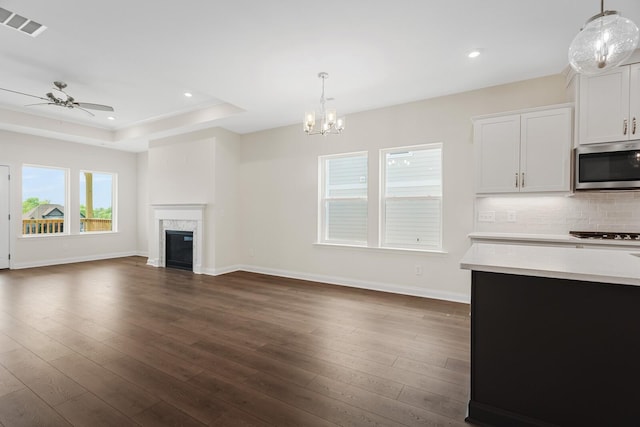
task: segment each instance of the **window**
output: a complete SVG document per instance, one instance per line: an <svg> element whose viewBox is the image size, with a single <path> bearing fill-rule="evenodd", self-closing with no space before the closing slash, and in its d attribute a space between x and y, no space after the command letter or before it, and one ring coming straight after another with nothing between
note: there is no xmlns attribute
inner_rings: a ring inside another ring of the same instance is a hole
<svg viewBox="0 0 640 427"><path fill-rule="evenodd" d="M67 171L63 169L39 166L23 165L22 170L22 235L41 235L60 234L66 232L66 203Z"/></svg>
<svg viewBox="0 0 640 427"><path fill-rule="evenodd" d="M353 153L335 156L320 156L319 161L320 178L319 229L319 242L366 245L368 232L367 217L368 217L367 196L368 187L367 182L367 153Z"/></svg>
<svg viewBox="0 0 640 427"><path fill-rule="evenodd" d="M441 250L442 198L442 143L419 146L381 150L381 246L395 248L432 249Z"/></svg>
<svg viewBox="0 0 640 427"><path fill-rule="evenodd" d="M115 178L114 174L93 172L89 171L80 171L79 187L80 191L79 197L80 207L80 232L97 232L114 231L113 217L114 183Z"/></svg>

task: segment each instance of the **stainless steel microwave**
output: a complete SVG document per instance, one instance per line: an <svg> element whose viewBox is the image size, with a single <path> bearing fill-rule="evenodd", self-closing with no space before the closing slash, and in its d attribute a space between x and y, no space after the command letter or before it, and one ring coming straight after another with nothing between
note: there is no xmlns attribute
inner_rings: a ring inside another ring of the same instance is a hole
<svg viewBox="0 0 640 427"><path fill-rule="evenodd" d="M575 190L608 189L640 189L640 141L607 143L584 145L575 149Z"/></svg>

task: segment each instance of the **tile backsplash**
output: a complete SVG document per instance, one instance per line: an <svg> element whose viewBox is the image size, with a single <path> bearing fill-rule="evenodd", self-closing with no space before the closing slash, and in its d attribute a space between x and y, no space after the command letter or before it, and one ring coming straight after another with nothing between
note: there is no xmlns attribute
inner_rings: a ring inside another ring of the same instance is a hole
<svg viewBox="0 0 640 427"><path fill-rule="evenodd" d="M476 197L474 217L475 231L484 232L524 233L539 234L567 234L570 230L593 231L613 231L640 232L640 191L620 191L616 192L580 192L570 196L533 196L525 195L498 197Z"/></svg>

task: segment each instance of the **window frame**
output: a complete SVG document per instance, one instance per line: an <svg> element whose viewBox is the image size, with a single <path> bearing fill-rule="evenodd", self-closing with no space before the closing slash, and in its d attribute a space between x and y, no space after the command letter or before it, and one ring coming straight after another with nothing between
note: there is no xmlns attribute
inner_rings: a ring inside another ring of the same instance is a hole
<svg viewBox="0 0 640 427"><path fill-rule="evenodd" d="M369 155L368 151L352 152L318 156L318 205L317 242L323 244L346 246L368 247L369 243L369 199L368 195L369 189ZM350 157L364 157L367 165L366 180L366 196L362 197L326 197L326 168L327 160L342 158L347 158ZM328 229L327 227L326 202L329 200L343 200L364 201L367 208L366 225L365 223L366 237L364 241L354 240L344 240L328 239L327 234Z"/></svg>
<svg viewBox="0 0 640 427"><path fill-rule="evenodd" d="M443 251L443 229L444 207L444 144L440 142L429 143L409 146L392 147L379 150L379 203L378 207L379 217L379 228L378 232L379 240L379 247L383 249L388 249L411 250L429 252L439 252ZM440 179L441 193L439 197L429 196L386 196L386 181L387 173L386 154L400 151L413 151L432 150L435 149L440 149ZM432 200L435 199L440 199L440 215L438 227L438 239L436 247L425 247L417 245L409 245L387 244L386 227L386 204L387 200Z"/></svg>
<svg viewBox="0 0 640 427"><path fill-rule="evenodd" d="M78 231L79 235L87 235L100 234L117 233L117 207L116 203L117 197L117 172L109 172L85 169L79 169L78 174L78 210L77 214L78 222ZM82 219L80 215L81 185L80 186L81 179L81 175L86 173L109 175L112 177L111 184L111 230L97 231L82 231Z"/></svg>
<svg viewBox="0 0 640 427"><path fill-rule="evenodd" d="M64 194L63 231L55 233L34 233L24 234L23 217L20 218L20 231L19 236L23 238L44 238L60 236L67 236L71 235L71 227L69 211L70 207L70 169L65 167L26 163L22 163L20 170L20 183L21 205L24 201L24 167L46 169L57 170L64 172Z"/></svg>

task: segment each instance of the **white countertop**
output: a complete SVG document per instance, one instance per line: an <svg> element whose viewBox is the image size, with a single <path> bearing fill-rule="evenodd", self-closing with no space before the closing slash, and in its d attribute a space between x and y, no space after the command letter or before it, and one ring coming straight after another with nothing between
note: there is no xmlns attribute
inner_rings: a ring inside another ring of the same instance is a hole
<svg viewBox="0 0 640 427"><path fill-rule="evenodd" d="M461 260L461 268L470 270L534 276L640 286L640 257L631 254L640 254L640 249L618 250L595 248L581 248L571 247L481 243L474 243Z"/></svg>
<svg viewBox="0 0 640 427"><path fill-rule="evenodd" d="M485 241L489 242L494 241L520 242L547 243L553 243L577 245L609 246L630 247L630 251L636 246L640 251L640 241L629 240L589 239L583 239L574 237L568 234L542 234L520 233L475 232L472 232L467 236L474 241Z"/></svg>

